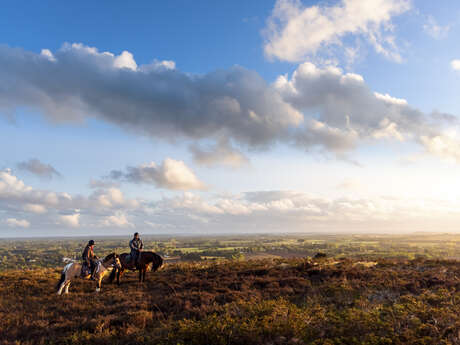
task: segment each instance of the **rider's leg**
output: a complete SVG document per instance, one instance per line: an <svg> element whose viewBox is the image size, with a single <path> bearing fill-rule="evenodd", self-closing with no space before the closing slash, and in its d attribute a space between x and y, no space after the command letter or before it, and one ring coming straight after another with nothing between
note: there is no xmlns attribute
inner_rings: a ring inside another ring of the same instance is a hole
<svg viewBox="0 0 460 345"><path fill-rule="evenodd" d="M95 277L95 273L97 265L96 264L94 261L91 261L91 279L93 279L94 281Z"/></svg>

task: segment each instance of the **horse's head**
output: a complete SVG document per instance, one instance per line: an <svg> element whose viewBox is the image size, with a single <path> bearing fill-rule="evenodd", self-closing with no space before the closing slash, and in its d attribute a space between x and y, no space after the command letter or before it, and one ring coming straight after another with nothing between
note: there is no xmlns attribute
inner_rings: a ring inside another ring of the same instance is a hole
<svg viewBox="0 0 460 345"><path fill-rule="evenodd" d="M121 269L122 266L121 265L120 257L119 255L115 253L111 253L104 259L104 263L115 266L117 269Z"/></svg>
<svg viewBox="0 0 460 345"><path fill-rule="evenodd" d="M115 254L114 257L114 265L116 268L117 269L121 269L122 267L121 261L120 260L120 256L117 254Z"/></svg>

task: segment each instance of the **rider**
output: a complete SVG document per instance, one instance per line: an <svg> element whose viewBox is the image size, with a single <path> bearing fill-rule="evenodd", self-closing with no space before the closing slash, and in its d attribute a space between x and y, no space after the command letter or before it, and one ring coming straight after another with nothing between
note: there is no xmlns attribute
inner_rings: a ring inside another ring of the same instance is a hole
<svg viewBox="0 0 460 345"><path fill-rule="evenodd" d="M90 240L86 246L82 254L83 264L90 268L91 279L95 278L94 277L94 273L96 265L96 261L98 258L94 253L94 244L95 244L94 240Z"/></svg>
<svg viewBox="0 0 460 345"><path fill-rule="evenodd" d="M143 243L139 236L140 235L137 231L134 235L133 239L129 242L129 246L131 250L130 255L131 259L131 263L137 266L140 257L140 253L142 252L143 247Z"/></svg>

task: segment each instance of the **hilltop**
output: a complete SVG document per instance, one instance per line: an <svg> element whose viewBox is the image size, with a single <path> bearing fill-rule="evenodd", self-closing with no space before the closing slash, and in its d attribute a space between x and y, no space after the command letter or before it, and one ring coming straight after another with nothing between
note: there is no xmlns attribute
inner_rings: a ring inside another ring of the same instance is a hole
<svg viewBox="0 0 460 345"><path fill-rule="evenodd" d="M161 271L149 274L149 280L143 285L138 285L135 274L128 274L121 286L105 284L101 293L96 294L92 282L75 281L71 287L71 295L57 297L54 289L61 270L47 268L22 271L10 270L0 273L0 340L2 344L206 344L448 344L460 344L460 319L458 315L460 296L460 265L455 261L424 260L396 260L380 259L375 262L361 262L357 260L325 258L310 260L296 259L232 260L210 263L187 263L169 264Z"/></svg>

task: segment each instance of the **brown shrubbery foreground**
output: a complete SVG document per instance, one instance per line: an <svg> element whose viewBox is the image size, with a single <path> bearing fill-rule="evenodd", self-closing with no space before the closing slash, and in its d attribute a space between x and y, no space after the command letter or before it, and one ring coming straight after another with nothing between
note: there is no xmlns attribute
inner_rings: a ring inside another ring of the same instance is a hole
<svg viewBox="0 0 460 345"><path fill-rule="evenodd" d="M349 260L318 259L316 264L299 259L232 261L210 264L199 263L170 265L160 272L150 273L149 281L139 286L134 274L128 275L121 286L104 284L101 294L94 293L94 283L80 281L73 283L69 296L56 297L54 288L59 277L59 270L8 271L0 274L0 342L6 344L207 344L211 345L228 344L460 344L460 264L453 261L395 261L381 260L374 266Z"/></svg>

